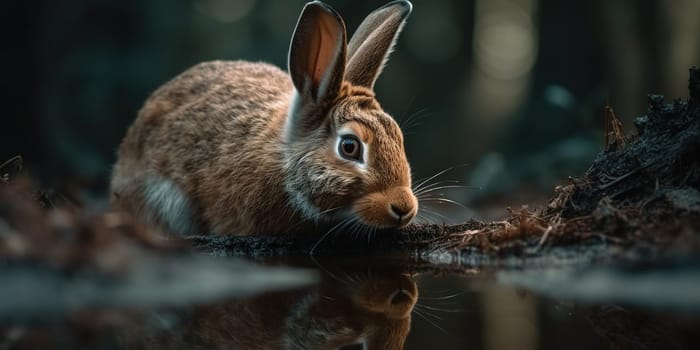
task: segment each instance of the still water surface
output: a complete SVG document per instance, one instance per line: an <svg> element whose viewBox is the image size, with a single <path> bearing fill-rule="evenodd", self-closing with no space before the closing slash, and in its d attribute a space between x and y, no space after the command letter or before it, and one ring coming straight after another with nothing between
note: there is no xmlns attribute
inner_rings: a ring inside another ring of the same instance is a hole
<svg viewBox="0 0 700 350"><path fill-rule="evenodd" d="M699 349L700 301L693 296L700 284L696 268L685 271L678 280L658 279L663 274L634 271L611 274L609 269L593 269L581 274L581 269L461 268L448 271L407 264L405 260L354 257L350 258L300 259L294 262L264 262L266 266L290 265L313 272L298 276L314 276L315 282L290 289L258 293L246 291L245 296L232 297L224 293L211 293L209 286L254 286L256 279L243 276L237 267L230 273L212 274L212 267L206 267L209 277L173 274L174 284L165 279L149 278L154 285L137 285L134 290L149 289L147 293L124 292L128 297L115 294L107 298L121 300L112 304L107 300L90 303L72 300L72 307L55 307L70 298L60 297L48 302L55 293L73 294L74 290L39 283L24 292L18 286L13 293L37 293L33 309L0 303L0 349L277 349L281 348L306 349L508 349ZM296 269L268 272L279 281L296 278ZM599 278L601 271L612 280L622 280L624 284L616 286ZM641 297L632 289L645 288L648 292ZM83 292L82 300L90 299L90 292ZM219 266L228 259L214 259ZM13 280L15 287L26 282ZM209 291L206 297L201 297L202 291Z"/></svg>

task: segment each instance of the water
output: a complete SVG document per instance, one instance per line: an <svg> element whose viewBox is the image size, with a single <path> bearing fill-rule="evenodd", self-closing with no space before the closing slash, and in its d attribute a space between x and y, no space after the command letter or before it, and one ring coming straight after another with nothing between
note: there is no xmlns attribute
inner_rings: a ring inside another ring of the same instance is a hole
<svg viewBox="0 0 700 350"><path fill-rule="evenodd" d="M460 349L587 349L610 348L669 349L698 348L697 333L700 329L700 268L690 262L661 268L635 267L614 269L605 264L514 265L439 265L420 263L411 258L367 257L302 258L262 262L257 266L228 258L212 258L199 256L170 261L154 261L134 275L127 274L115 292L114 283L89 275L66 276L45 270L28 272L25 267L5 268L0 295L0 349L276 349L280 348L341 349Z"/></svg>

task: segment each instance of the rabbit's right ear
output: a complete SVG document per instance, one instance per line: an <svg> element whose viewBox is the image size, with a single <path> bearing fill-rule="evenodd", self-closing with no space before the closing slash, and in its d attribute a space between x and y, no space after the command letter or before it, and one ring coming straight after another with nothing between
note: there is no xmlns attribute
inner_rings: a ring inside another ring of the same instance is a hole
<svg viewBox="0 0 700 350"><path fill-rule="evenodd" d="M346 60L346 29L343 21L336 11L329 6L319 1L315 1L306 4L298 20L291 43L289 54L289 71L294 85L303 101L308 101L309 96L314 102L319 103L324 100L335 98L339 92L343 82Z"/></svg>
<svg viewBox="0 0 700 350"><path fill-rule="evenodd" d="M346 79L355 85L363 86L372 89L377 78L384 66L401 30L412 10L412 4L406 0L397 0L384 5L367 16L353 35L348 46L348 61L346 73Z"/></svg>

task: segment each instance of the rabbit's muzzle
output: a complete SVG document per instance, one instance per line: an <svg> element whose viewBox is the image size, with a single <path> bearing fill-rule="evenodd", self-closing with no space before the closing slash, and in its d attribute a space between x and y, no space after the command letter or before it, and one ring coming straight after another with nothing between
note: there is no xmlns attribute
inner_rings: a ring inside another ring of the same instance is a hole
<svg viewBox="0 0 700 350"><path fill-rule="evenodd" d="M357 201L354 206L354 210L362 221L369 225L381 227L394 227L399 228L408 225L415 216L418 210L418 202L415 196L409 187L403 186L396 186L383 191L371 193Z"/></svg>

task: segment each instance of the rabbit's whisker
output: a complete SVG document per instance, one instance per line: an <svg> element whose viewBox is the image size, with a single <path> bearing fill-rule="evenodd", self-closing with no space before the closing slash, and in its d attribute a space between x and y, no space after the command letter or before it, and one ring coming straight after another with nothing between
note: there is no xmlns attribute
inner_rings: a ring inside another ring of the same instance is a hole
<svg viewBox="0 0 700 350"><path fill-rule="evenodd" d="M308 224L311 220L302 220L291 226L286 230L291 231L304 224ZM337 207L329 209L319 212L320 215L323 215L331 213L340 209L342 209L345 207ZM317 226L315 227L318 228L319 223L318 219L311 223L313 223Z"/></svg>
<svg viewBox="0 0 700 350"><path fill-rule="evenodd" d="M439 176L447 172L451 171L456 168L453 166L449 166L451 167L446 168L427 178L422 179L418 180L419 182L418 184L413 186L414 190L414 192L419 192L420 190L425 184Z"/></svg>
<svg viewBox="0 0 700 350"><path fill-rule="evenodd" d="M313 256L316 249L321 242L337 229L346 225L352 222L354 219L353 217L349 217L345 219L344 219L334 226L329 230L314 244L309 252L309 254Z"/></svg>
<svg viewBox="0 0 700 350"><path fill-rule="evenodd" d="M317 267L325 273L330 276L334 279L342 283L347 285L351 285L352 281L345 280L340 278L336 275L331 272L327 269L311 254L310 257L312 261Z"/></svg>
<svg viewBox="0 0 700 350"><path fill-rule="evenodd" d="M428 193L443 189L456 188L470 188L469 186L459 185L449 185L439 186L443 184L435 184L433 185L432 186L428 188L427 186L422 189L418 192L413 194L417 196L417 197L425 194ZM456 183L456 180L455 182L452 183Z"/></svg>
<svg viewBox="0 0 700 350"><path fill-rule="evenodd" d="M319 214L324 215L324 214L328 214L343 208L344 207L338 206L340 207L336 207L319 212Z"/></svg>
<svg viewBox="0 0 700 350"><path fill-rule="evenodd" d="M425 309L423 305L420 305L416 304L415 306L414 304L414 309L417 309L421 311L424 315L429 316L437 320L443 321L445 319L444 318L436 314Z"/></svg>
<svg viewBox="0 0 700 350"><path fill-rule="evenodd" d="M423 198L419 201L424 202L430 202L447 203L455 205L465 209L469 209L466 206L460 203L450 199L438 197L426 197L428 198Z"/></svg>
<svg viewBox="0 0 700 350"><path fill-rule="evenodd" d="M429 297L425 296L421 296L420 300L446 300L453 299L459 296L464 294L466 292L457 292L455 293L454 293L442 296L435 296Z"/></svg>
<svg viewBox="0 0 700 350"><path fill-rule="evenodd" d="M414 113L405 120L400 123L400 128L405 131L415 127L419 126L422 120L427 117L431 115L431 113L427 112L427 107Z"/></svg>
<svg viewBox="0 0 700 350"><path fill-rule="evenodd" d="M416 307L420 307L423 311L428 310L439 312L450 313L462 313L467 311L463 309L447 308L441 308L427 305L423 304L416 304Z"/></svg>
<svg viewBox="0 0 700 350"><path fill-rule="evenodd" d="M433 321L424 315L423 315L419 309L414 307L413 311L416 315L420 317L428 323L436 328L446 334L448 333L444 328L438 325Z"/></svg>
<svg viewBox="0 0 700 350"><path fill-rule="evenodd" d="M422 209L421 209L425 215L429 216L436 217L442 220L442 223L448 221L447 217L439 213L428 209L424 208ZM434 219L433 222L436 222Z"/></svg>
<svg viewBox="0 0 700 350"><path fill-rule="evenodd" d="M418 213L416 216L415 221L416 223L423 224L429 224L434 223L422 213Z"/></svg>
<svg viewBox="0 0 700 350"><path fill-rule="evenodd" d="M454 170L458 168L464 167L468 165L467 163L462 163L464 164L460 164L448 167L444 169L429 177L417 180L417 184L413 186L414 193L419 191L430 181L450 171Z"/></svg>

